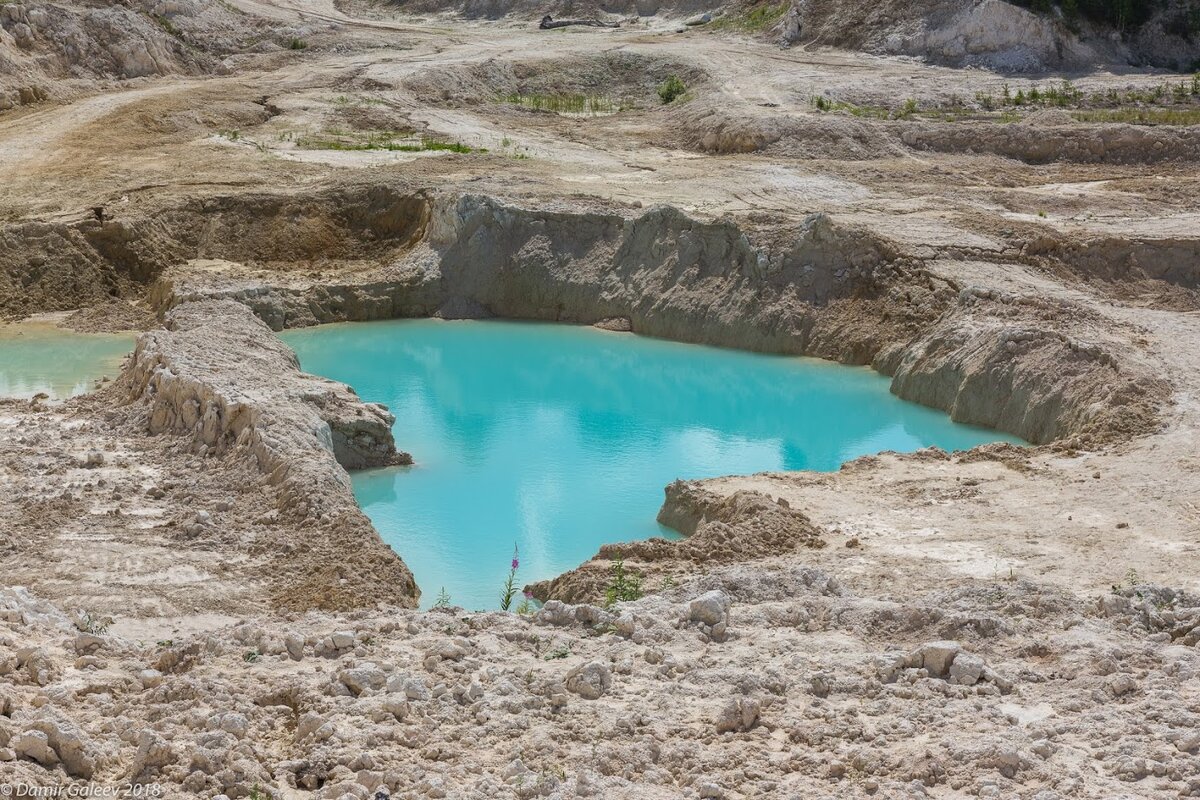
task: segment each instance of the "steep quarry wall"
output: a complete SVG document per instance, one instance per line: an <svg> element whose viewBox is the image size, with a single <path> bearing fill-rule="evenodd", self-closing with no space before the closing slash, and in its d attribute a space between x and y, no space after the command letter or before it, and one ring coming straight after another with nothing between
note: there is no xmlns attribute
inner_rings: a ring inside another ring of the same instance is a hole
<svg viewBox="0 0 1200 800"><path fill-rule="evenodd" d="M1091 445L1146 432L1156 425L1157 409L1170 394L1166 385L1134 369L1100 345L1078 341L1021 298L977 291L937 275L888 240L817 213L796 227L744 229L732 220L700 221L676 209L565 211L523 207L484 196L419 196L403 205L413 222L398 228L421 232L420 242L390 251L402 255L382 267L356 276L274 281L228 279L186 272L168 274L151 293L161 308L202 297L225 296L246 303L275 330L327 322L438 315L447 318L503 317L589 324L617 317L643 335L765 352L810 355L852 364L867 364L892 377L896 394L947 411L957 420L996 427L1038 443L1070 437Z"/></svg>
<svg viewBox="0 0 1200 800"><path fill-rule="evenodd" d="M226 259L280 271L297 271L334 263L344 272L390 262L419 240L428 221L429 204L420 193L399 192L383 185L321 191L306 195L248 194L195 199L145 215L125 214L106 207L71 222L19 222L0 228L0 317L18 317L37 312L68 310L105 301L114 296L137 296L171 266L193 259Z"/></svg>
<svg viewBox="0 0 1200 800"><path fill-rule="evenodd" d="M225 297L246 304L274 330L327 322L430 316L450 318L504 317L587 324L620 317L638 334L772 353L811 355L850 364L869 365L892 377L897 395L945 410L957 420L993 426L1038 443L1075 436L1078 444L1095 444L1152 430L1170 390L1104 344L1076 340L1064 315L1043 313L1020 297L983 293L942 276L886 238L817 213L793 225L694 219L674 207L571 209L528 207L486 196L430 193L380 185L333 189L307 195L235 195L193 200L150 217L19 224L0 231L0 306L8 314L69 308L146 291L160 312L192 300ZM1077 245L1048 240L1029 244L1024 259L1060 261L1100 280L1137 275L1145 279L1194 287L1194 242ZM200 261L229 266L211 270Z"/></svg>
<svg viewBox="0 0 1200 800"><path fill-rule="evenodd" d="M1187 71L1200 56L1200 44L1195 36L1194 7L1186 0L1139 4L1151 7L1145 17L1122 29L1078 15L1068 20L1057 7L1047 4L1045 13L1021 7L1038 3L996 0L796 0L773 32L785 44L818 44L887 55L906 55L957 67L978 67L1005 72L1038 72L1056 69L1085 69L1100 63L1149 65Z"/></svg>
<svg viewBox="0 0 1200 800"><path fill-rule="evenodd" d="M723 154L762 152L776 156L812 159L865 160L902 156L914 152L993 155L1029 164L1071 163L1082 164L1136 164L1193 163L1200 159L1200 130L1193 126L1110 124L1094 124L1035 116L1013 124L964 119L952 122L924 121L918 119L867 121L846 114L812 114L785 116L757 110L732 110L719 102L691 102L672 112L681 146L700 152Z"/></svg>

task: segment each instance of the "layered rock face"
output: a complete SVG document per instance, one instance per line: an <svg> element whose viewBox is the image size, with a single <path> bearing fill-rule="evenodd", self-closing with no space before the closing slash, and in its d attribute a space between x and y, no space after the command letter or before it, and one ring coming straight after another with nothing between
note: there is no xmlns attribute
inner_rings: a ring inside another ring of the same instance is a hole
<svg viewBox="0 0 1200 800"><path fill-rule="evenodd" d="M268 485L275 487L279 512L305 526L315 526L307 546L328 548L332 554L362 548L355 556L381 561L389 577L380 597L413 605L419 593L407 568L380 539L356 505L345 469L412 463L411 456L396 449L391 429L394 417L381 405L362 402L346 385L302 373L294 353L242 304L227 300L183 304L166 316L167 329L143 333L120 381L128 400L143 411L147 430L152 434L171 433L189 438L194 452L212 458L231 456L252 461Z"/></svg>
<svg viewBox="0 0 1200 800"><path fill-rule="evenodd" d="M391 426L395 419L383 405L362 402L349 386L301 372L296 355L244 306L227 300L185 304L168 314L166 331L148 331L139 341L126 374L132 398L148 403L150 433L172 432L190 434L198 449L220 455L232 447L249 448L262 471L278 483L293 479L292 470L333 457L347 470L412 462L410 455L396 451ZM345 484L344 471L330 470L335 479ZM293 457L296 450L311 450L309 458Z"/></svg>
<svg viewBox="0 0 1200 800"><path fill-rule="evenodd" d="M962 67L973 66L1010 73L1085 68L1098 63L1123 64L1148 64L1183 70L1193 63L1198 53L1195 37L1188 32L1191 7L1184 2L1153 3L1149 20L1135 30L1119 30L1078 17L1069 22L1059 13L1037 13L1025 7L1037 4L1002 0L890 0L867 2L863 0L836 0L832 2L797 0L773 33L785 44L819 41L824 44L882 54L908 55L932 62Z"/></svg>
<svg viewBox="0 0 1200 800"><path fill-rule="evenodd" d="M817 356L850 364L867 364L894 378L893 389L900 396L945 410L956 420L992 426L1038 443L1069 437L1096 443L1152 430L1169 389L1096 342L1079 342L1030 298L978 290L942 274L881 236L815 213L797 227L748 229L729 220L699 221L674 208L561 212L527 208L482 196L415 196L405 201L392 194L401 222L387 265L348 276L332 274L313 279L244 280L183 270L168 272L151 293L160 307L218 295L244 302L275 329L329 322L434 315L450 318L503 317L590 324L619 319L625 329L651 336L766 352Z"/></svg>

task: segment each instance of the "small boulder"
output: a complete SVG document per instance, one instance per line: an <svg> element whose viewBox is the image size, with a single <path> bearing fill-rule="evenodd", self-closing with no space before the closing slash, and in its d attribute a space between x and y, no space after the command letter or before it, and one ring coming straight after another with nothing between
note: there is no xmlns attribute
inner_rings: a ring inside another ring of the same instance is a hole
<svg viewBox="0 0 1200 800"><path fill-rule="evenodd" d="M12 749L16 756L30 759L49 769L55 767L59 762L58 754L51 748L47 735L40 731L25 731L14 736L10 743Z"/></svg>
<svg viewBox="0 0 1200 800"><path fill-rule="evenodd" d="M105 646L105 640L98 635L87 633L81 633L76 635L72 643L73 648L77 655L93 655Z"/></svg>
<svg viewBox="0 0 1200 800"><path fill-rule="evenodd" d="M931 676L942 678L947 676L951 664L962 649L955 641L936 641L924 644L910 654L907 659L908 666L926 669Z"/></svg>
<svg viewBox="0 0 1200 800"><path fill-rule="evenodd" d="M728 613L730 606L730 601L727 595L718 590L712 590L692 600L689 605L689 620L707 625L714 626L727 621Z"/></svg>
<svg viewBox="0 0 1200 800"><path fill-rule="evenodd" d="M955 656L949 667L948 673L950 682L956 684L966 686L973 686L982 678L985 667L983 659L977 656L961 652Z"/></svg>
<svg viewBox="0 0 1200 800"><path fill-rule="evenodd" d="M285 650L290 658L295 661L299 661L303 659L305 639L295 632L290 632L285 635L284 644Z"/></svg>
<svg viewBox="0 0 1200 800"><path fill-rule="evenodd" d="M330 637L330 642L335 650L344 650L353 647L355 640L354 632L343 630L332 633Z"/></svg>
<svg viewBox="0 0 1200 800"><path fill-rule="evenodd" d="M43 736L68 775L87 780L92 779L97 767L97 755L92 743L77 726L67 720L46 717L33 722L31 734Z"/></svg>
<svg viewBox="0 0 1200 800"><path fill-rule="evenodd" d="M138 674L138 679L144 689L152 689L158 687L163 683L164 677L162 673L154 669L143 669Z"/></svg>
<svg viewBox="0 0 1200 800"><path fill-rule="evenodd" d="M757 700L747 697L737 697L729 700L722 708L717 718L716 729L718 733L733 732L744 732L749 730L757 724L761 711L761 704Z"/></svg>
<svg viewBox="0 0 1200 800"><path fill-rule="evenodd" d="M357 697L365 692L383 689L387 681L387 677L383 671L372 665L343 669L338 675L338 679Z"/></svg>
<svg viewBox="0 0 1200 800"><path fill-rule="evenodd" d="M611 671L608 665L599 661L592 661L575 668L568 673L565 682L567 690L586 699L593 700L597 699L606 693L612 685Z"/></svg>
<svg viewBox="0 0 1200 800"><path fill-rule="evenodd" d="M175 758L175 753L169 744L152 731L143 729L138 738L138 746L130 772L131 777L135 779L152 769L163 767L174 762Z"/></svg>

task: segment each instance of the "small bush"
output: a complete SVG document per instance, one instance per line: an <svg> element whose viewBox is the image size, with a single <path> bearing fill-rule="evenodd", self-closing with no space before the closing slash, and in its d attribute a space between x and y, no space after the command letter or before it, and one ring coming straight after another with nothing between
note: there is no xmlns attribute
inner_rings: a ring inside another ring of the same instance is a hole
<svg viewBox="0 0 1200 800"><path fill-rule="evenodd" d="M676 75L670 75L658 88L657 93L664 104L669 104L686 93L687 89L682 80Z"/></svg>
<svg viewBox="0 0 1200 800"><path fill-rule="evenodd" d="M307 41L299 38L292 38L288 45L288 49L295 50L303 50L308 48L308 44Z"/></svg>
<svg viewBox="0 0 1200 800"><path fill-rule="evenodd" d="M605 607L612 607L615 603L636 600L642 598L641 578L634 573L626 571L622 558L618 555L613 561L610 570L611 581L605 592Z"/></svg>

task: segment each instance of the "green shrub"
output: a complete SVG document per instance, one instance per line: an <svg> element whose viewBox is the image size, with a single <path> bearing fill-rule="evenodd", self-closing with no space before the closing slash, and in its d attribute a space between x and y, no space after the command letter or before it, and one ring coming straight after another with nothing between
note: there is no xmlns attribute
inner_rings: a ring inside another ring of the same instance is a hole
<svg viewBox="0 0 1200 800"><path fill-rule="evenodd" d="M642 597L641 578L634 573L626 571L622 558L618 555L614 559L610 568L610 583L605 592L605 608L610 607L619 602L638 600Z"/></svg>
<svg viewBox="0 0 1200 800"><path fill-rule="evenodd" d="M1091 21L1108 25L1123 31L1136 29L1146 22L1153 13L1158 4L1156 0L1064 0L1061 4L1064 17L1070 24L1080 17ZM1048 14L1053 13L1053 4L1048 0L1008 0L1014 4L1040 13Z"/></svg>
<svg viewBox="0 0 1200 800"><path fill-rule="evenodd" d="M676 75L670 75L658 88L657 93L664 104L669 104L686 93L687 89L682 80Z"/></svg>

